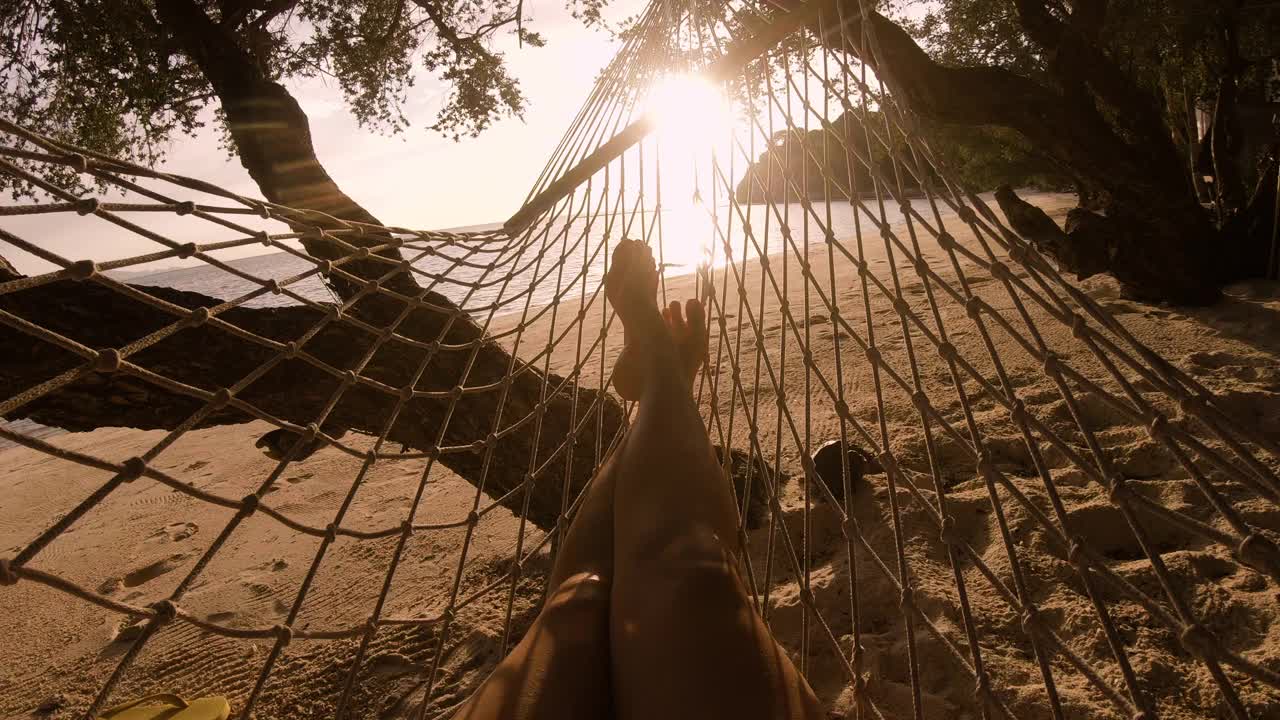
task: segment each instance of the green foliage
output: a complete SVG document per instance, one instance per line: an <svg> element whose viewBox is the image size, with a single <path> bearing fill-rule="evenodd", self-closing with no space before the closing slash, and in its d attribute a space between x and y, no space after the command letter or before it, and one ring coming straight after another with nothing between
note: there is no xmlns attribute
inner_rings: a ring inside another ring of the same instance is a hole
<svg viewBox="0 0 1280 720"><path fill-rule="evenodd" d="M269 80L286 81L321 76L335 80L354 116L363 127L396 134L411 125L403 110L421 70L444 82L448 92L430 128L455 139L480 133L502 117L522 114L527 102L502 53L492 47L496 36L517 35L524 46L541 47L545 39L519 22L517 0L194 0L255 62ZM219 107L212 87L193 62L180 51L170 29L162 25L152 0L0 0L0 114L62 140L145 164L159 162L171 140L199 129L206 106ZM567 5L586 25L601 25L600 10L609 0L568 0Z"/></svg>
<svg viewBox="0 0 1280 720"><path fill-rule="evenodd" d="M1238 35L1242 61L1241 84L1247 93L1258 93L1268 64L1262 61L1280 54L1280 5L1252 0L1112 0L1106 3L1105 20L1098 29L1098 41L1119 69L1159 108L1172 135L1186 153L1188 144L1197 142L1193 113L1195 106L1211 103L1228 68L1226 30L1231 27ZM888 0L881 9L898 20L937 61L960 66L997 66L1044 83L1053 84L1047 68L1050 59L1027 37L1014 0ZM993 128L950 128L933 130L936 148L971 182L984 190L1002 183L1056 186L1066 182L1060 172L1016 134ZM1073 0L1063 3L1043 2L1054 18L1069 23L1085 3Z"/></svg>
<svg viewBox="0 0 1280 720"><path fill-rule="evenodd" d="M949 126L925 129L930 145L951 172L951 179L974 191L988 191L1005 184L1015 187L1031 187L1041 190L1063 191L1071 189L1073 183L1050 160L1037 152L1033 145L1016 132L1003 128L988 126L970 127Z"/></svg>

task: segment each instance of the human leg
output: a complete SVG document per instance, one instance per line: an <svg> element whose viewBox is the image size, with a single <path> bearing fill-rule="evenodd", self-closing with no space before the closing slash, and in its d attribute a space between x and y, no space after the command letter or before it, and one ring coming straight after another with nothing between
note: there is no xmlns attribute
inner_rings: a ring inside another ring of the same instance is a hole
<svg viewBox="0 0 1280 720"><path fill-rule="evenodd" d="M650 288L644 249L620 247L614 263L619 272L609 297L625 324L633 346L649 348L637 386L640 404L626 446L621 450L614 494L614 572L610 610L615 706L620 717L657 717L814 718L822 716L816 698L754 609L737 571L737 515L729 484L717 462L691 394L692 373L664 327ZM702 307L689 304L690 324L700 331Z"/></svg>

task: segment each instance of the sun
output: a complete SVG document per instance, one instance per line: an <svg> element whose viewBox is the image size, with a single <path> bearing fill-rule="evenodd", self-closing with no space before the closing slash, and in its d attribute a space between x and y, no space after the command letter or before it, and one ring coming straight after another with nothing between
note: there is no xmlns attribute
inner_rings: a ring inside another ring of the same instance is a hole
<svg viewBox="0 0 1280 720"><path fill-rule="evenodd" d="M696 150L722 142L733 127L731 104L721 88L704 75L693 73L681 73L662 77L651 86L643 103L643 108L653 122L661 140Z"/></svg>
<svg viewBox="0 0 1280 720"><path fill-rule="evenodd" d="M687 271L707 260L714 232L706 200L716 179L711 163L713 153L725 158L734 128L733 107L721 87L705 76L691 72L664 76L653 83L641 102L641 108L653 125L655 142L653 152L661 167L661 200L663 227L664 262Z"/></svg>

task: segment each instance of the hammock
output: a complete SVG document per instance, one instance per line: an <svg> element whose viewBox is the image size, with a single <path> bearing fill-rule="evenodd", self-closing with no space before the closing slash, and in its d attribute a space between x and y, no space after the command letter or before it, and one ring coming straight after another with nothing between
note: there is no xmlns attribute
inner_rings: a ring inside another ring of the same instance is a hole
<svg viewBox="0 0 1280 720"><path fill-rule="evenodd" d="M748 584L758 606L812 680L835 669L858 718L909 713L923 719L938 676L970 678L965 712L984 717L1067 717L1063 688L1107 703L1117 717L1152 717L1171 690L1150 686L1132 658L1134 618L1170 637L1205 671L1228 715L1249 717L1241 687L1280 689L1276 665L1211 631L1162 558L1162 537L1187 537L1280 582L1280 556L1257 503L1275 510L1280 449L1189 374L1147 347L1089 293L1065 278L978 197L956 186L904 107L860 58L875 58L876 37L848 31L845 4L763 11L754 3L656 2L646 8L553 153L524 204L501 228L480 232L426 232L356 223L238 195L208 183L132 165L1 122L0 169L45 195L0 209L0 242L57 266L55 271L0 281L0 324L28 345L74 359L0 393L0 418L41 417L57 398L92 378L123 377L155 389L182 418L147 452L123 461L66 449L39 433L0 424L0 438L111 477L0 565L0 583L41 585L144 623L96 690L87 716L122 698L113 691L148 644L182 624L212 636L265 642L250 685L231 705L240 718L250 716L293 641L347 641L333 701L345 717L381 634L429 627L432 645L421 666L420 718L448 712L433 694L461 612L486 598L506 596L501 650L513 645L513 598L571 520L586 479L625 429L626 407L608 393L608 368L621 343L601 291L612 242L625 236L649 242L660 260L698 253L694 278L663 275L663 301L679 281L709 308L710 364L695 393L741 504ZM41 552L125 483L154 482L233 513L166 600L133 605L41 568ZM361 461L332 521L312 524L267 498L305 444L283 445L278 463L247 498L226 497L156 463L182 435L226 417L253 418ZM241 628L186 609L183 597L250 516L320 540L316 557L279 625ZM337 540L394 543L365 622L324 628L298 622L317 570ZM743 119L695 153L673 159L669 129L654 114L655 87L693 72L731 93ZM385 611L411 536L463 533L450 590L437 612L398 615ZM22 300L70 287L120 299L146 320L129 342L103 348L74 328L45 326ZM68 257L6 225L7 219L47 213L91 229L107 222L155 245L153 252L115 259ZM193 304L180 293L121 281L113 273L177 257L218 269L247 289L217 304ZM419 477L399 523L362 529L345 516L372 467L398 463ZM520 520L509 563L482 583L467 573L472 532L489 513L510 511ZM1113 444L1116 425L1138 429L1144 447L1199 495L1180 503L1125 467ZM198 333L253 360L213 377L144 359ZM285 416L254 383L285 366L327 381L310 417ZM420 520L428 476L439 463L475 486L468 513L443 523ZM289 255L303 269L286 277L259 277L218 254L258 244ZM866 648L887 626L900 638L902 702L883 689L885 671ZM288 337L237 322L264 304L287 304L299 319ZM132 218L178 215L223 239L180 242ZM864 468L841 452L839 478L823 477L810 457L827 440L863 449ZM1067 585L1093 609L1087 619L1045 609ZM104 186L99 198L70 194L55 180L70 171ZM1132 553L1099 546L1098 517L1110 518ZM333 365L325 337L355 338L349 365ZM1001 623L1024 655L989 651L988 635ZM1107 514L1072 491L1081 485L1102 488ZM823 527L840 535L838 555L818 557ZM974 533L974 513L991 515L991 537ZM343 434L368 407L378 411L358 433ZM305 287L349 288L330 303ZM1081 651L1086 634L1106 652ZM1135 561L1155 582L1134 581Z"/></svg>

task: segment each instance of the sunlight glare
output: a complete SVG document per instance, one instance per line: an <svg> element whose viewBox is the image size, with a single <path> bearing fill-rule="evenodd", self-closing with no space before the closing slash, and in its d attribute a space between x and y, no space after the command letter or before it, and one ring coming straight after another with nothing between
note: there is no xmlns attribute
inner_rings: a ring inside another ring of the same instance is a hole
<svg viewBox="0 0 1280 720"><path fill-rule="evenodd" d="M708 209L701 200L712 181L710 161L712 152L722 152L734 127L732 106L720 87L703 75L686 73L666 76L653 84L642 106L655 126L659 160L661 164L665 262L688 268L706 261L712 232Z"/></svg>

